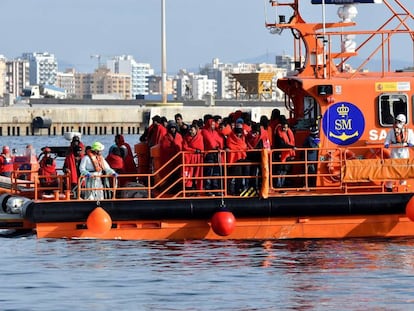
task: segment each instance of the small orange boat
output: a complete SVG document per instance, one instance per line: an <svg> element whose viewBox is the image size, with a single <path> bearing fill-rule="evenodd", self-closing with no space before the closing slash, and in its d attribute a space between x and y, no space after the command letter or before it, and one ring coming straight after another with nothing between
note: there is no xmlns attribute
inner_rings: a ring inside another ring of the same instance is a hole
<svg viewBox="0 0 414 311"><path fill-rule="evenodd" d="M174 239L289 239L414 236L414 160L411 146L398 146L409 149L410 157L401 159L391 157L395 145L384 149L384 141L397 116L403 114L409 129L414 128L413 93L414 71L393 67L391 56L393 38L403 36L408 38L404 48L413 49L414 32L411 27L414 17L400 0L311 0L315 4L339 4L341 21L308 23L301 17L300 0L270 1L270 5L277 10L278 21L273 23L266 22L266 27L276 34L286 29L293 34L295 68L291 73L278 81L278 87L284 91L291 126L295 129L296 142L299 147L309 133L310 124L318 126L320 134L319 148L296 148L297 157L291 163L291 173L282 176L275 173L275 168L280 164L273 155L284 150L251 150L261 154L260 161L240 164L260 167L259 174L252 176L229 176L229 167L236 165L226 161L226 157L219 155L220 175L216 177L221 187L216 191L190 190L185 187L187 175L181 173L196 165L185 163L183 153L179 154L168 163L150 173L146 145L136 146L139 174L131 175L137 182L124 185L101 189L84 189L80 180L76 195L61 186L48 190L54 194L46 195L37 178L30 184L12 176L10 189L6 189L0 199L3 215L14 213L21 222L15 229L33 228L39 238L77 238L151 240ZM390 15L382 25L372 30L355 30L355 4L364 3L364 8L378 2ZM239 196L231 192L233 178L256 179L258 187L245 189ZM107 197L101 200L82 200L82 191L106 191ZM381 60L381 69L377 71L364 70L371 60L378 54ZM360 60L364 54L366 59L353 69L349 64L356 55ZM318 155L316 161L308 161L307 153L317 150ZM284 177L286 186L278 189L276 179ZM158 163L156 148L152 153L151 163ZM0 221L0 227L13 227L10 223ZM285 15L280 15L284 9L291 17L287 20ZM59 184L63 186L65 176L61 175ZM210 163L201 163L196 166L209 167ZM204 182L207 177L193 177ZM310 163L317 171L309 171Z"/></svg>

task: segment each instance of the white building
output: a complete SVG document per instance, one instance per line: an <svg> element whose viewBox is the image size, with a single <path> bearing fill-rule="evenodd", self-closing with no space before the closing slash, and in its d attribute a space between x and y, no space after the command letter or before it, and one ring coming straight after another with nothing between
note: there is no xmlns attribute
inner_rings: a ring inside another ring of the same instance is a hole
<svg viewBox="0 0 414 311"><path fill-rule="evenodd" d="M188 73L184 70L181 70L178 75L176 79L176 93L179 100L183 99L188 100L188 99L199 100L204 100L206 95L212 95L215 97L217 90L217 81L214 79L209 79L207 75L196 75L193 73Z"/></svg>
<svg viewBox="0 0 414 311"><path fill-rule="evenodd" d="M4 91L12 97L15 98L21 95L24 88L30 85L29 72L29 63L27 60L19 59L12 60L6 60L6 79L5 83L6 91Z"/></svg>
<svg viewBox="0 0 414 311"><path fill-rule="evenodd" d="M149 95L149 88L148 77L154 75L154 70L152 69L150 64L144 63L137 63L131 55L121 55L113 58L107 61L107 67L112 73L121 74L126 74L131 76L131 96L134 100L138 95Z"/></svg>
<svg viewBox="0 0 414 311"><path fill-rule="evenodd" d="M56 81L57 74L58 68L58 64L56 59L54 55L47 52L42 53L34 52L32 53L23 53L22 58L29 61L30 83L32 85L55 85Z"/></svg>
<svg viewBox="0 0 414 311"><path fill-rule="evenodd" d="M76 94L75 83L75 70L73 69L69 69L64 72L58 72L57 75L56 86L65 89L67 93L67 97L70 98L74 98Z"/></svg>

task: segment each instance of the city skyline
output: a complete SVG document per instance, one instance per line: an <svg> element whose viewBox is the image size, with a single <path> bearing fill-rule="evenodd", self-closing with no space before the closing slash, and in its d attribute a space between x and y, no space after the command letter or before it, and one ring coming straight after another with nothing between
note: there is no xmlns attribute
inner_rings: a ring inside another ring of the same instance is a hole
<svg viewBox="0 0 414 311"><path fill-rule="evenodd" d="M50 0L4 0L0 6L5 15L0 21L0 26L3 30L3 43L0 53L8 58L15 58L26 52L48 52L54 54L59 62L59 71L64 71L69 64L81 72L90 72L99 65L97 59L90 56L100 54L102 64L109 58L121 55L132 55L137 62L148 63L159 73L161 66L161 12L161 1L111 0L62 0L58 1ZM223 62L233 62L268 54L291 54L290 32L284 33L280 36L271 34L265 28L264 1L254 0L212 0L207 2L199 0L166 0L167 48L167 73L174 73L183 68L195 68L211 62L213 58L218 58ZM383 23L383 18L377 18L378 22L373 26L367 26L372 20L372 16L377 16L384 10L380 4L374 5L359 5L356 21L364 28L376 28ZM300 2L303 16L307 21L318 19L321 15L321 6L305 1ZM393 53L394 58L412 61L413 55L411 50L400 48ZM326 5L327 20L337 21L337 5ZM267 21L273 21L276 14L267 7ZM414 11L414 2L406 0L402 1L410 10Z"/></svg>

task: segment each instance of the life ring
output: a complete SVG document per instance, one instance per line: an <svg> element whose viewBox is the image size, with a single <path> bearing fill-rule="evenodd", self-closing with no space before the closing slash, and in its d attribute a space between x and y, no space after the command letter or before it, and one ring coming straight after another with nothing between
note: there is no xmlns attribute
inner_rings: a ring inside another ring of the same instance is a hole
<svg viewBox="0 0 414 311"><path fill-rule="evenodd" d="M328 161L327 165L327 169L329 173L329 178L334 182L340 182L341 180L341 174L342 168L344 165L345 160L351 160L356 158L356 157L355 153L348 149L342 150L337 149L337 150L328 153L326 157Z"/></svg>

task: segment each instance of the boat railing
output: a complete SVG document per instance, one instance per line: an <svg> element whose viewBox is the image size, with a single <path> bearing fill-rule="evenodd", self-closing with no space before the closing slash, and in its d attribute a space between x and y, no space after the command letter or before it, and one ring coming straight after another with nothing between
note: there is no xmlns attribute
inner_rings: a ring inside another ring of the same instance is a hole
<svg viewBox="0 0 414 311"><path fill-rule="evenodd" d="M378 193L385 192L385 183L390 180L396 181L395 191L404 192L412 192L411 183L414 179L414 156L407 159L390 159L390 149L385 149L380 145L367 145L367 146L343 148L295 148L295 157L285 162L280 162L280 155L291 150L286 149L236 151L222 150L203 152L196 155L191 152L180 152L153 172L145 174L121 174L116 178L111 175L99 176L108 181L99 187L87 188L84 177L80 178L76 189L68 189L68 176L64 174L54 176L58 181L57 185L47 186L40 184L43 177L32 171L15 171L12 175L12 191L38 200L80 200L86 198L85 193L93 191L104 191L103 200L112 199L126 200L137 199L172 199L204 198L213 196L225 198L244 197L266 197L284 195L302 195L328 193L337 194L373 192ZM32 178L28 180L22 180L18 178L22 173L31 174ZM318 153L314 160L309 160L309 153ZM398 185L400 180L408 180L407 184ZM284 165L288 166L286 170L279 169ZM242 160L236 161L238 155Z"/></svg>

